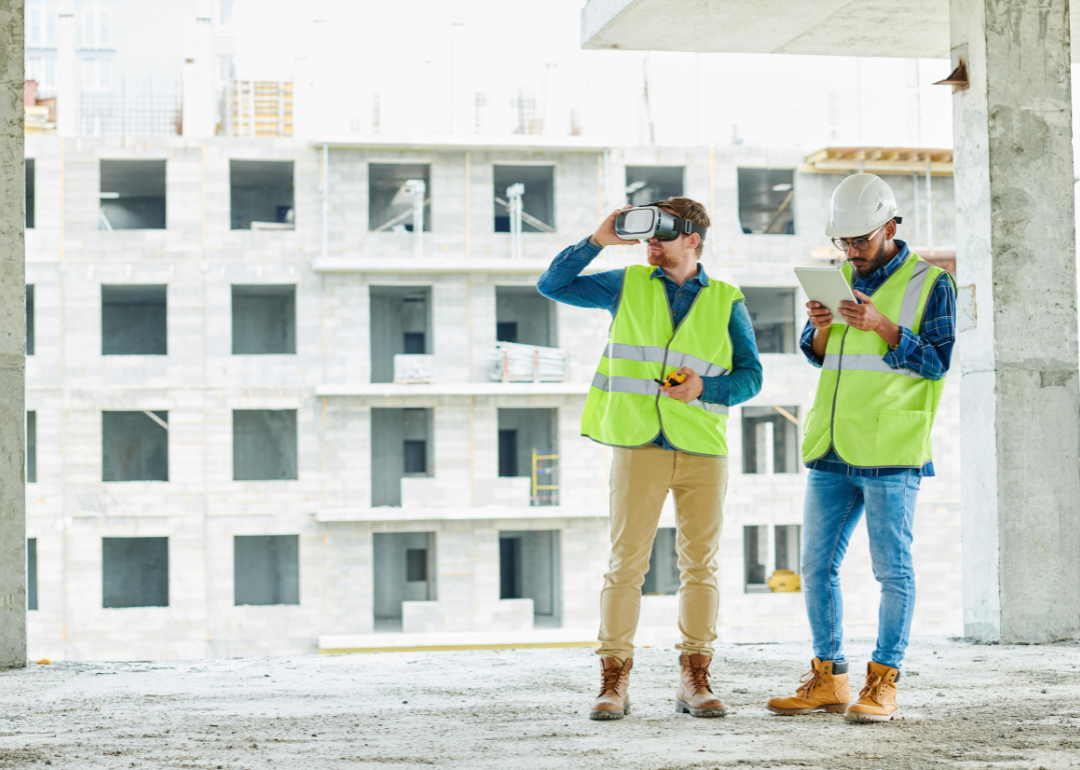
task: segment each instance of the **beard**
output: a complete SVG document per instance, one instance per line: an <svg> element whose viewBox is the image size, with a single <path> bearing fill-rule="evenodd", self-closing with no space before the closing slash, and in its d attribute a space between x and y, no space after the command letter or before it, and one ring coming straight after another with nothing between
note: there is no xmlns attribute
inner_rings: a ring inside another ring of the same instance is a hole
<svg viewBox="0 0 1080 770"><path fill-rule="evenodd" d="M682 261L678 256L671 256L663 252L653 252L649 251L646 259L651 266L663 268L675 268L681 265Z"/></svg>
<svg viewBox="0 0 1080 770"><path fill-rule="evenodd" d="M889 262L887 246L888 240L884 240L871 261L864 270L859 270L852 264L854 278L862 280L868 278L879 269Z"/></svg>

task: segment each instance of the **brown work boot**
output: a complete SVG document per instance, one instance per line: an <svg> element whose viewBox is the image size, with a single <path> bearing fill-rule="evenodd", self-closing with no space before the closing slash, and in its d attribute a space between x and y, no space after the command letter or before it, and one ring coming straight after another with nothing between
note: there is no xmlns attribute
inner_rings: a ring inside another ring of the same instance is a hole
<svg viewBox="0 0 1080 770"><path fill-rule="evenodd" d="M866 686L861 690L859 701L851 705L846 712L844 720L852 722L884 722L899 718L899 711L896 698L897 692L896 682L900 675L899 670L871 661L868 665Z"/></svg>
<svg viewBox="0 0 1080 770"><path fill-rule="evenodd" d="M589 718L593 720L607 720L620 719L631 713L631 706L628 696L628 688L629 676L633 663L633 659L628 659L621 666L615 657L605 657L601 659L602 669L602 677L601 690L595 701L589 714Z"/></svg>
<svg viewBox="0 0 1080 770"><path fill-rule="evenodd" d="M800 679L801 684L797 690L796 696L770 699L767 703L767 708L774 713L785 715L797 715L810 713L814 711L846 712L850 704L851 693L848 681L848 662L823 661L814 657L811 670Z"/></svg>
<svg viewBox="0 0 1080 770"><path fill-rule="evenodd" d="M725 705L713 692L709 684L709 666L712 656L701 654L681 654L679 659L681 668L680 675L680 683L676 697L676 713L688 713L695 717L723 717L726 712Z"/></svg>

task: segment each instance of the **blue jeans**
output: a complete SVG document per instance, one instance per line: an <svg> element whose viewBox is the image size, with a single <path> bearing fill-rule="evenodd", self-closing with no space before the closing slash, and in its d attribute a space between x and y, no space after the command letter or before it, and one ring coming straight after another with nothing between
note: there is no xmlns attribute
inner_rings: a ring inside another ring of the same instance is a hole
<svg viewBox="0 0 1080 770"><path fill-rule="evenodd" d="M874 576L881 586L878 639L873 662L899 669L908 643L915 601L915 581L911 552L913 520L920 479L917 470L876 477L856 477L838 473L810 470L805 502L802 583L812 633L815 657L828 661L843 662L843 605L840 587L839 570L851 536L865 509Z"/></svg>

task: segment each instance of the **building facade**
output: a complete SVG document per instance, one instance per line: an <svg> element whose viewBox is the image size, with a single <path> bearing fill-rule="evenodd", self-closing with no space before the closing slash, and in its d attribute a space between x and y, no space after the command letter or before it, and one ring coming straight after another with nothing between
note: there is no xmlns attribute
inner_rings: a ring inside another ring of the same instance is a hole
<svg viewBox="0 0 1080 770"><path fill-rule="evenodd" d="M606 312L553 304L535 292L535 281L559 251L592 233L599 219L619 205L683 193L706 204L714 221L702 259L709 275L743 288L762 352L764 390L728 418L731 472L720 561L720 639L753 642L809 637L799 592L770 592L766 581L779 569L797 573L805 471L798 462L799 424L813 398L817 374L797 350L804 303L792 267L829 264L833 255L823 234L832 188L870 156L817 160L802 153L744 148L603 148L574 143L366 142L225 138L64 138L28 136L33 220L27 232L30 656L72 660L302 654L323 651L483 645L585 644L594 639L607 552L607 474L611 451L579 436L579 418L611 317ZM956 379L948 383L934 436L937 477L924 481L916 523L916 561L920 590L914 633L953 633L961 630L958 408ZM953 240L952 176L928 176L886 154L881 161L907 215L900 231L918 251L947 256ZM678 579L669 500L643 590L641 645L674 641ZM843 570L849 634L873 634L878 595L861 526ZM644 261L644 247L606 248L590 269L614 269ZM523 184L521 236L513 235L513 186Z"/></svg>

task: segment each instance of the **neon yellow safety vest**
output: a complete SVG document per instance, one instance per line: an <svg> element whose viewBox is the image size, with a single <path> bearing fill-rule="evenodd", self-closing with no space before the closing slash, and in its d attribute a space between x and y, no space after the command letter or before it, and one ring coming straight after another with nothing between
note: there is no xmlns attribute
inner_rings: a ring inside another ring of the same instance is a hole
<svg viewBox="0 0 1080 770"><path fill-rule="evenodd" d="M695 400L688 404L661 394L657 380L686 365L701 376L721 376L731 373L733 348L728 328L733 304L744 297L738 288L713 279L700 289L690 310L677 328L673 328L672 313L663 281L650 279L653 268L640 265L625 269L620 302L609 333L609 341L593 381L582 416L582 434L602 444L620 447L640 447L652 443L662 432L674 448L693 454L727 457L726 421L729 407Z"/></svg>
<svg viewBox="0 0 1080 770"><path fill-rule="evenodd" d="M944 379L928 380L908 369L892 369L884 360L889 347L876 332L858 330L834 320L839 317L833 308L834 318L826 349L814 405L805 418L802 458L805 463L821 458L832 448L845 463L860 468L897 467L920 468L932 459L930 434L944 387ZM927 300L942 272L913 253L870 297L879 311L895 323L919 335ZM841 268L851 283L850 263Z"/></svg>

